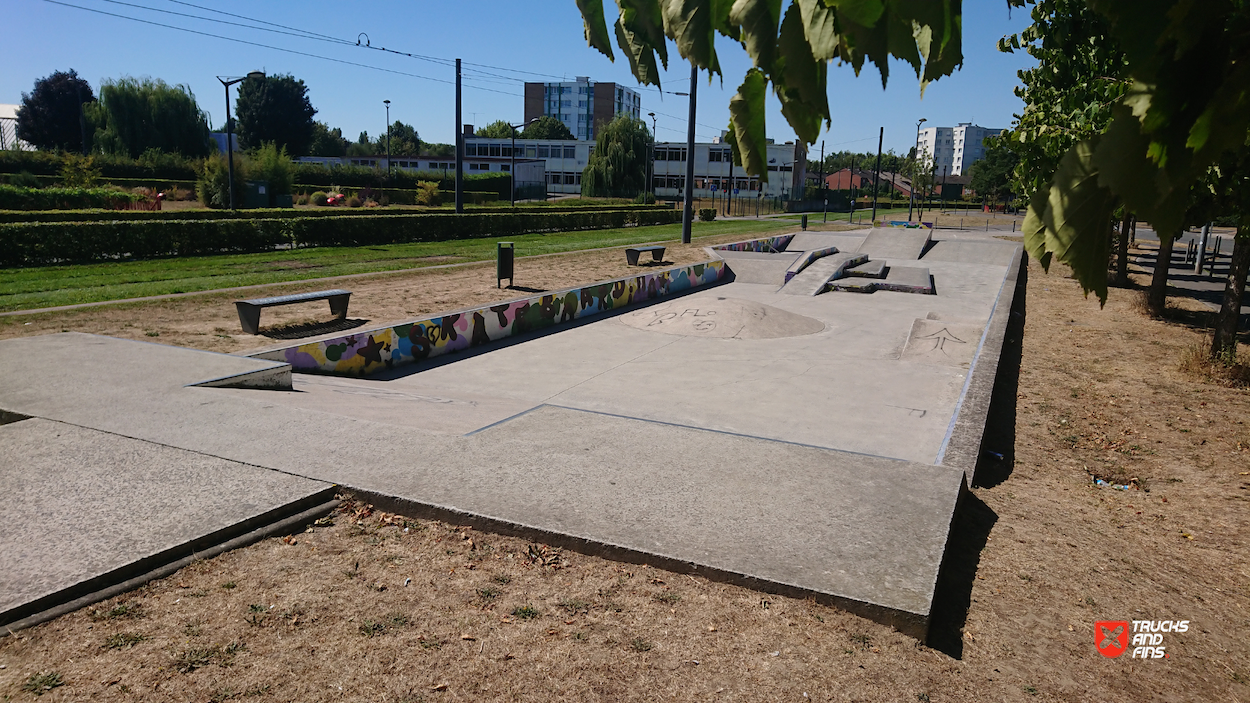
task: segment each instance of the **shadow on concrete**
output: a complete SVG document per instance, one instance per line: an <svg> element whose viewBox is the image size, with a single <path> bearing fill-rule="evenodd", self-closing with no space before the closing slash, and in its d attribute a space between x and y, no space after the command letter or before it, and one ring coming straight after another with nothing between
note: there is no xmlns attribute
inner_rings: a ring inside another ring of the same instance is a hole
<svg viewBox="0 0 1250 703"><path fill-rule="evenodd" d="M506 290L511 290L529 293L540 293L549 292L544 289L524 286L510 285L504 288Z"/></svg>
<svg viewBox="0 0 1250 703"><path fill-rule="evenodd" d="M953 519L941 574L936 585L926 645L956 659L962 659L963 643L962 634L971 600L971 594L982 551L987 544L989 535L998 518L997 514L971 492L966 490Z"/></svg>
<svg viewBox="0 0 1250 703"><path fill-rule="evenodd" d="M259 331L259 335L274 339L285 340L299 339L358 328L368 323L369 319L357 319L338 319L326 322L315 322L278 326L264 328Z"/></svg>
<svg viewBox="0 0 1250 703"><path fill-rule="evenodd" d="M1014 469L1018 389L1027 311L1027 289L1028 267L1023 265L1017 280L1010 315L1005 333L979 453L973 476L973 485L977 487L993 487L1005 482Z"/></svg>

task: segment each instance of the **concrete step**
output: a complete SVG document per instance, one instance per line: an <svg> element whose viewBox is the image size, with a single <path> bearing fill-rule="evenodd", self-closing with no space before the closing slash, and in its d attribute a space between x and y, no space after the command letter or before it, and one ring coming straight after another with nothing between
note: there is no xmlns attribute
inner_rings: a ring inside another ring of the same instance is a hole
<svg viewBox="0 0 1250 703"><path fill-rule="evenodd" d="M828 282L828 290L833 291L871 293L875 291L880 281L870 278L855 276L849 276L841 278Z"/></svg>
<svg viewBox="0 0 1250 703"><path fill-rule="evenodd" d="M851 277L884 278L886 274L886 265L884 261L878 260L867 262L847 269L844 276Z"/></svg>
<svg viewBox="0 0 1250 703"><path fill-rule="evenodd" d="M877 281L877 289L920 294L935 294L931 275L928 268L901 267L891 266L884 280Z"/></svg>
<svg viewBox="0 0 1250 703"><path fill-rule="evenodd" d="M821 258L808 266L782 287L780 292L792 295L814 296L826 291L829 281L841 278L847 268L865 263L868 259L866 254L836 253Z"/></svg>

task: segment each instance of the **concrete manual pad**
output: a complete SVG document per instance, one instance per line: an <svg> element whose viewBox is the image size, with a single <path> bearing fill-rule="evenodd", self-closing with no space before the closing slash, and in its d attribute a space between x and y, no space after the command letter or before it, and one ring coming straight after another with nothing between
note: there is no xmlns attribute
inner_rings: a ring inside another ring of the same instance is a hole
<svg viewBox="0 0 1250 703"><path fill-rule="evenodd" d="M813 334L823 331L826 325L818 320L757 302L720 296L710 300L706 298L698 302L679 300L654 305L619 317L621 322L636 329L686 336L747 339L773 339Z"/></svg>
<svg viewBox="0 0 1250 703"><path fill-rule="evenodd" d="M877 281L877 290L883 290L921 294L934 294L934 288L929 268L891 266L886 277Z"/></svg>
<svg viewBox="0 0 1250 703"><path fill-rule="evenodd" d="M886 274L886 263L883 261L869 261L846 269L845 276L852 277L883 278Z"/></svg>
<svg viewBox="0 0 1250 703"><path fill-rule="evenodd" d="M989 239L941 239L934 241L932 247L924 255L923 259L926 263L930 261L941 261L1002 266L1008 266L1017 252L1017 245L1011 242Z"/></svg>
<svg viewBox="0 0 1250 703"><path fill-rule="evenodd" d="M883 228L873 228L856 251L867 254L871 260L884 259L916 260L920 259L930 241L932 230L925 228L911 229L887 227Z"/></svg>
<svg viewBox="0 0 1250 703"><path fill-rule="evenodd" d="M745 283L760 283L780 286L784 283L787 270L804 252L800 251L789 251L777 253L755 252L745 252L717 250L714 252L723 259L734 276L735 281Z"/></svg>
<svg viewBox="0 0 1250 703"><path fill-rule="evenodd" d="M49 420L34 418L0 426L0 446L7 467L0 473L0 490L6 497L5 529L0 532L0 623L9 623L46 608L36 604L134 563L183 547L179 557L192 555L192 542L292 504L301 505L311 499L329 500L329 484L206 455Z"/></svg>
<svg viewBox="0 0 1250 703"><path fill-rule="evenodd" d="M863 254L843 253L842 252L820 258L791 279L780 291L788 295L811 296L818 295L826 290L826 284L830 281L841 277L847 268L861 264L867 261L867 256Z"/></svg>

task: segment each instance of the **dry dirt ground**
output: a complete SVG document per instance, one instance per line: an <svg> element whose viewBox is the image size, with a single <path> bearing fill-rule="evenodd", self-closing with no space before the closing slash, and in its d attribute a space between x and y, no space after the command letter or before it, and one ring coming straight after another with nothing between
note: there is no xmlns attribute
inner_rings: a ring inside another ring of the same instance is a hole
<svg viewBox="0 0 1250 703"><path fill-rule="evenodd" d="M1020 371L1002 374L986 448L1004 456L985 465L957 523L949 569L956 577L941 589L933 639L926 644L834 608L637 565L623 564L436 522L383 515L350 503L326 525L224 554L132 592L0 640L0 695L16 700L40 700L249 701L685 700L904 701L1250 701L1250 424L1250 390L1216 385L1181 371L1181 358L1204 334L1182 323L1150 320L1138 311L1136 291L1114 290L1105 310L1056 269L1047 275L1031 265L1025 314L1009 336ZM1165 635L1166 659L1105 658L1095 649L1095 620L1190 620L1188 633ZM1130 491L1094 485L1095 476L1131 486Z"/></svg>

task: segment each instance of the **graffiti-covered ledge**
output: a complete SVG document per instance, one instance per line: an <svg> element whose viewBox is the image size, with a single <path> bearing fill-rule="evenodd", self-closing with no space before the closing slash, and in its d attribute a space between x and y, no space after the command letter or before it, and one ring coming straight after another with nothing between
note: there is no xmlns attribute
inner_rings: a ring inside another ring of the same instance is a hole
<svg viewBox="0 0 1250 703"><path fill-rule="evenodd" d="M687 266L676 267L638 276L621 278L530 297L496 303L401 324L356 332L350 335L255 353L251 357L290 363L294 372L352 376L360 376L453 352L470 349L518 335L624 308L722 281L728 273L723 261L716 260Z"/></svg>

